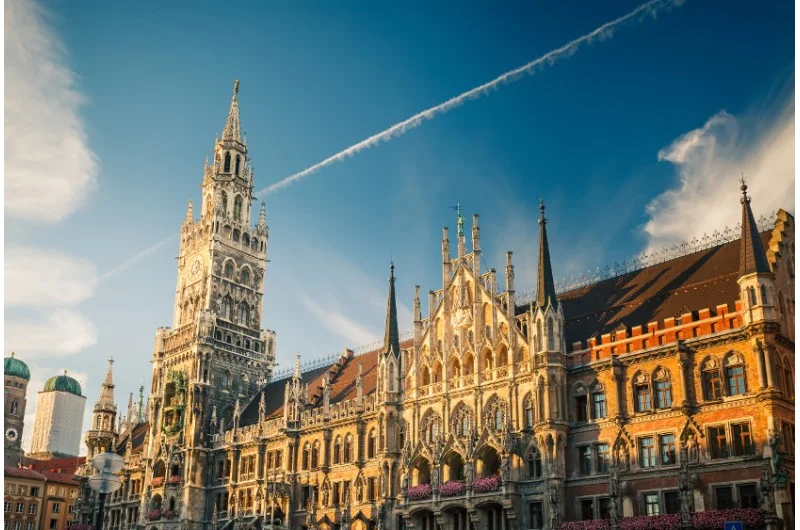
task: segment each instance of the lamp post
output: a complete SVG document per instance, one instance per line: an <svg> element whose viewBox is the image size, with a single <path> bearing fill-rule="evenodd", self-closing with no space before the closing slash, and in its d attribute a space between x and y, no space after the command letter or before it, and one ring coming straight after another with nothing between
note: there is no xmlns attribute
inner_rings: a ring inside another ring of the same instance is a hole
<svg viewBox="0 0 800 530"><path fill-rule="evenodd" d="M93 491L97 492L99 497L99 506L95 529L102 530L103 524L106 498L108 494L116 492L121 486L121 480L114 474L121 470L124 465L124 462L121 456L112 452L104 452L93 457L91 461L93 466L98 472L88 479L89 485Z"/></svg>

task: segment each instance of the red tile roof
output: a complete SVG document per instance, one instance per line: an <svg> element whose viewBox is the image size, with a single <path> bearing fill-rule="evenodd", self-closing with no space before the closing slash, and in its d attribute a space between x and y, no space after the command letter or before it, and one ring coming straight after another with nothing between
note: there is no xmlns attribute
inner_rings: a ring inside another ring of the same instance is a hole
<svg viewBox="0 0 800 530"><path fill-rule="evenodd" d="M46 471L50 472L68 474L68 475L75 474L78 468L85 463L86 457L82 456L78 457L61 457L44 460L39 460L27 457L24 461L24 465L29 468L41 472Z"/></svg>
<svg viewBox="0 0 800 530"><path fill-rule="evenodd" d="M331 373L331 392L330 403L334 404L355 399L357 395L355 383L357 377L359 363L362 367L363 395L367 396L375 392L377 384L377 367L379 356L383 347L360 355L347 357L341 367L336 371L336 362L301 374L303 383L308 385L310 399L321 396L323 378L326 373ZM280 417L283 413L284 396L286 384L291 379L284 379L267 384L262 391L265 393L266 415L268 419ZM241 414L240 425L245 426L256 423L258 419L258 406L261 393L258 393L247 405ZM413 341L408 340L400 343L401 350L413 346Z"/></svg>
<svg viewBox="0 0 800 530"><path fill-rule="evenodd" d="M45 476L43 474L33 470L24 468L20 468L11 466L5 466L4 474L7 476L39 480L45 480Z"/></svg>
<svg viewBox="0 0 800 530"><path fill-rule="evenodd" d="M583 342L592 337L597 337L623 326L629 329L639 325L646 329L648 323L658 321L707 308L714 314L717 305L727 304L732 312L739 297L738 278L740 243L738 239L721 245L683 256L636 271L577 289L559 295L564 310L566 343L569 350L573 342ZM771 232L762 232L761 236L764 246L768 246Z"/></svg>

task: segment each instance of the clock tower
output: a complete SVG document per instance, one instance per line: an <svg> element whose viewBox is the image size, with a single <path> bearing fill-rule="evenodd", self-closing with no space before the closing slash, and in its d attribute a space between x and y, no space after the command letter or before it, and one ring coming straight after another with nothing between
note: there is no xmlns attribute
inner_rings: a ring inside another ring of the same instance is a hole
<svg viewBox="0 0 800 530"><path fill-rule="evenodd" d="M264 278L267 260L268 230L263 202L255 223L251 225L254 182L254 172L248 153L247 141L240 129L238 85L236 81L225 126L213 149L213 161L205 163L199 217L191 201L181 227L173 327L157 329L152 362L152 385L149 418L148 466L146 484L168 473L182 477L178 507L179 517L190 528L202 526L206 513L204 484L207 451L213 434L231 421L239 403L246 403L271 376L275 357L274 332L261 329ZM165 495L154 489L151 494ZM150 508L141 506L141 514Z"/></svg>
<svg viewBox="0 0 800 530"><path fill-rule="evenodd" d="M22 441L26 403L26 393L30 378L30 371L25 363L16 358L15 353L12 352L10 357L4 358L4 457L6 466L16 466L20 464L23 458Z"/></svg>

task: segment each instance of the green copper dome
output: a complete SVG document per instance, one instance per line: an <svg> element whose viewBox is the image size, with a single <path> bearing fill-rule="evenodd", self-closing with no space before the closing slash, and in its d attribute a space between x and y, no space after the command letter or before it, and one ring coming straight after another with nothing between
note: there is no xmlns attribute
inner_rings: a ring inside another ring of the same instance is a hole
<svg viewBox="0 0 800 530"><path fill-rule="evenodd" d="M12 352L10 357L4 358L4 375L18 377L26 380L30 380L30 372L28 366L23 362L15 358L15 353Z"/></svg>
<svg viewBox="0 0 800 530"><path fill-rule="evenodd" d="M62 391L71 393L80 396L82 396L81 387L77 380L68 376L65 371L64 375L56 376L49 378L46 382L43 390L44 392L57 391Z"/></svg>

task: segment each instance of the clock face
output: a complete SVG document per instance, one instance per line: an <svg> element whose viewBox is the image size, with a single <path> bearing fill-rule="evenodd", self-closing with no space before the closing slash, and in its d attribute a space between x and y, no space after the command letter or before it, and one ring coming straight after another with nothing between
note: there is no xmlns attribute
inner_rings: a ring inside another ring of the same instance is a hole
<svg viewBox="0 0 800 530"><path fill-rule="evenodd" d="M13 428L8 428L5 434L6 438L10 441L14 441L17 439L18 435L17 431Z"/></svg>
<svg viewBox="0 0 800 530"><path fill-rule="evenodd" d="M191 279L197 279L200 274L202 266L202 262L199 257L194 260L191 266L190 271L190 275Z"/></svg>

